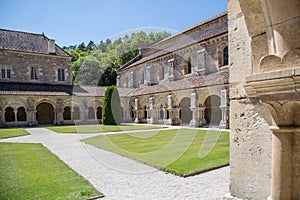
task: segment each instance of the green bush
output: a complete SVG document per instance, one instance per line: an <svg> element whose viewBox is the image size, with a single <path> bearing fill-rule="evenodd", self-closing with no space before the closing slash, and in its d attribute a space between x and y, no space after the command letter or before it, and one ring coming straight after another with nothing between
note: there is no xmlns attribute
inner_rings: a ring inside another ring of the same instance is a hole
<svg viewBox="0 0 300 200"><path fill-rule="evenodd" d="M108 125L115 125L120 124L122 117L121 110L120 99L118 91L116 87L114 86L109 86L106 90L104 98L102 116L102 120L103 124Z"/></svg>

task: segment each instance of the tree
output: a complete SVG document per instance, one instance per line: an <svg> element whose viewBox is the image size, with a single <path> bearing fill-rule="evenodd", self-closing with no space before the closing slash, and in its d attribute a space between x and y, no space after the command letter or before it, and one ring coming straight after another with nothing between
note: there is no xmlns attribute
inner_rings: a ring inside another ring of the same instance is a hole
<svg viewBox="0 0 300 200"><path fill-rule="evenodd" d="M90 85L97 85L101 76L102 76L103 71L100 67L100 63L96 59L87 57L89 58L84 59L84 60L77 71L76 78L75 80L77 84Z"/></svg>
<svg viewBox="0 0 300 200"><path fill-rule="evenodd" d="M103 124L108 125L117 125L121 123L122 117L120 99L119 94L117 89L116 86L109 86L106 90L103 103L102 118L102 120Z"/></svg>

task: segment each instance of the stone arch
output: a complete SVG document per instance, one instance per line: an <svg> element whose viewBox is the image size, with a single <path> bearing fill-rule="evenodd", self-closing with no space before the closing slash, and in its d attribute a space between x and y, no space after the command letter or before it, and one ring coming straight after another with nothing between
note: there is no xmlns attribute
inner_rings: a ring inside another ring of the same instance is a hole
<svg viewBox="0 0 300 200"><path fill-rule="evenodd" d="M228 49L228 44L224 42L222 43L218 46L218 67L220 67L227 66L228 64L228 56L229 58Z"/></svg>
<svg viewBox="0 0 300 200"><path fill-rule="evenodd" d="M182 124L189 124L192 118L192 111L190 110L191 102L191 101L189 97L185 97L180 101L179 108L180 108L179 112L179 116Z"/></svg>
<svg viewBox="0 0 300 200"><path fill-rule="evenodd" d="M204 104L206 107L204 114L206 122L209 124L215 125L219 125L220 122L222 117L222 112L220 108L220 97L217 95L209 95L211 96L207 97Z"/></svg>
<svg viewBox="0 0 300 200"><path fill-rule="evenodd" d="M15 122L15 116L14 109L11 107L7 107L6 109L5 107L5 112L4 116L5 122Z"/></svg>
<svg viewBox="0 0 300 200"><path fill-rule="evenodd" d="M41 102L43 103L39 103L36 108L37 112L36 113L36 118L39 125L50 124L54 124L55 117L54 112L54 106L51 104L47 102Z"/></svg>
<svg viewBox="0 0 300 200"><path fill-rule="evenodd" d="M17 110L17 120L18 122L27 121L27 116L26 109L23 107L19 107Z"/></svg>

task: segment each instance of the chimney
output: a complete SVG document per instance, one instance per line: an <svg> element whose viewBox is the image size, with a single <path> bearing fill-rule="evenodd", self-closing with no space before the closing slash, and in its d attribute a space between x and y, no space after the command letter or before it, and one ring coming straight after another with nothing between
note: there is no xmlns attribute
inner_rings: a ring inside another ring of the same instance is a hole
<svg viewBox="0 0 300 200"><path fill-rule="evenodd" d="M49 39L48 42L48 48L49 54L56 54L55 45L55 40L53 39Z"/></svg>

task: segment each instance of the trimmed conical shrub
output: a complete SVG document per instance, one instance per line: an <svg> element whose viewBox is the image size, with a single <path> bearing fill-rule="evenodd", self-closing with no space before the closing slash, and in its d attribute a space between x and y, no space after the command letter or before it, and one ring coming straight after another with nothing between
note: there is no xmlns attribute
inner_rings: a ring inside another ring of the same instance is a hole
<svg viewBox="0 0 300 200"><path fill-rule="evenodd" d="M108 125L115 125L120 124L122 118L121 109L120 99L118 91L116 87L114 86L109 86L106 90L104 98L102 116L102 120L103 124Z"/></svg>

